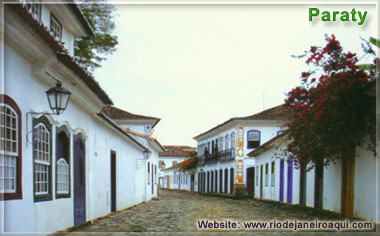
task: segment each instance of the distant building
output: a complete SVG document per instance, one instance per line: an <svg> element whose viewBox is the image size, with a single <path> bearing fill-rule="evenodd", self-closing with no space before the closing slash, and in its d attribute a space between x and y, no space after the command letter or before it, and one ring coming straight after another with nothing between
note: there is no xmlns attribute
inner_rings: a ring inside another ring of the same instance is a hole
<svg viewBox="0 0 380 236"><path fill-rule="evenodd" d="M159 154L158 163L159 169L161 170L170 168L187 159L188 159L188 153L192 151L196 151L197 150L193 147L189 146L173 145L164 145L164 147L166 151L162 152ZM161 171L159 173L160 185L163 186L163 175Z"/></svg>
<svg viewBox="0 0 380 236"><path fill-rule="evenodd" d="M137 169L143 172L145 172L148 177L147 179L141 178L137 179L137 187L136 194L140 194L140 197L144 196L145 201L149 200L153 197L157 197L157 191L159 172L158 164L159 154L166 151L156 138L152 137L152 129L159 123L160 119L153 117L134 114L113 106L105 106L102 111L113 120L127 133L140 143L148 148L151 152L149 159L137 159ZM144 191L139 190L145 187Z"/></svg>
<svg viewBox="0 0 380 236"><path fill-rule="evenodd" d="M191 158L183 161L168 168L164 169L161 170L162 188L168 189L181 190L191 191L195 191L195 173L196 169L194 168L190 168L194 161L195 163L195 158Z"/></svg>
<svg viewBox="0 0 380 236"><path fill-rule="evenodd" d="M232 118L193 138L197 141L197 148L198 164L196 180L196 189L201 192L213 192L237 194L237 195L252 191L246 187L247 179L246 172L247 168L254 166L253 160L244 160L249 152L258 148L264 143L283 132L283 125L285 121L285 109L283 105L280 105L250 116Z"/></svg>

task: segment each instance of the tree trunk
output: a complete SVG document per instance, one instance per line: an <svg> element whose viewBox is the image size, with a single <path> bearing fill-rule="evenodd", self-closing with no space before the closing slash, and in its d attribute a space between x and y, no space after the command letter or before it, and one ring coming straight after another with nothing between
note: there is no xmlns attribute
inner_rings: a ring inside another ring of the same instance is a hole
<svg viewBox="0 0 380 236"><path fill-rule="evenodd" d="M341 198L341 215L345 217L354 217L354 187L355 165L355 147L347 147L342 150L342 175Z"/></svg>

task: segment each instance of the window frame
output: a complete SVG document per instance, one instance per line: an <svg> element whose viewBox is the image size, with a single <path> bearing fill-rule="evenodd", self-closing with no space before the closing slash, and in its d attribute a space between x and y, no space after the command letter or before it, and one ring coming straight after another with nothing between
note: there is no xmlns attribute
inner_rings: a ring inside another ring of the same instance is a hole
<svg viewBox="0 0 380 236"><path fill-rule="evenodd" d="M251 130L247 131L247 149L254 149L260 147L261 143L261 132L258 130ZM258 133L259 138L257 139L259 140L249 140L249 134L252 133ZM251 147L250 142L253 142L254 141L258 142L258 145L255 147Z"/></svg>
<svg viewBox="0 0 380 236"><path fill-rule="evenodd" d="M63 32L63 28L61 23L51 12L50 17L50 26L49 30L52 35L58 42L62 42ZM56 21L54 23L58 25L60 30L59 31L59 38L58 38L53 34L52 29L53 31L52 26L52 21Z"/></svg>
<svg viewBox="0 0 380 236"><path fill-rule="evenodd" d="M34 148L34 141L35 139L33 131L33 183L33 192L34 202L39 202L48 201L52 200L52 185L53 187L52 178L52 159L53 161L52 148L53 145L52 140L52 132L53 128L49 121L45 116L41 116L41 117L33 119L33 130L40 124L43 124L50 133L50 146L49 144L50 149L49 172L47 178L48 176L48 192L45 194L36 194L35 183L35 160L36 158Z"/></svg>
<svg viewBox="0 0 380 236"><path fill-rule="evenodd" d="M23 3L25 7L28 11L33 17L35 19L39 22L41 22L41 4L32 0L27 0ZM34 7L32 6L36 6L38 7L37 9L38 11L38 15L35 14L32 9Z"/></svg>
<svg viewBox="0 0 380 236"><path fill-rule="evenodd" d="M16 191L14 192L4 192L0 193L0 201L2 200L6 200L23 199L22 186L22 131L22 113L16 102L10 97L6 95L2 94L0 96L0 104L3 104L13 109L18 117L17 122L17 129L16 134L18 135L17 139L18 143L17 145L18 153L17 151L16 170L16 178L15 182L16 186Z"/></svg>
<svg viewBox="0 0 380 236"><path fill-rule="evenodd" d="M230 135L230 149L234 149L236 145L236 137L235 132L232 132Z"/></svg>
<svg viewBox="0 0 380 236"><path fill-rule="evenodd" d="M276 167L275 161L272 161L271 164L271 187L274 187L275 185L275 165Z"/></svg>
<svg viewBox="0 0 380 236"><path fill-rule="evenodd" d="M63 198L70 198L71 196L71 137L70 133L66 127L64 126L55 129L55 148L56 146L54 163L55 165L55 195L56 199ZM68 193L59 193L58 190L58 161L63 158L65 160L68 166L68 178L69 176L68 183ZM66 136L68 140L68 155L66 160L64 157L58 157L58 136L62 131Z"/></svg>
<svg viewBox="0 0 380 236"><path fill-rule="evenodd" d="M147 165L148 169L147 167L148 182L147 184L150 185L150 163L148 160Z"/></svg>
<svg viewBox="0 0 380 236"><path fill-rule="evenodd" d="M265 166L265 186L268 187L269 185L269 163L266 163Z"/></svg>

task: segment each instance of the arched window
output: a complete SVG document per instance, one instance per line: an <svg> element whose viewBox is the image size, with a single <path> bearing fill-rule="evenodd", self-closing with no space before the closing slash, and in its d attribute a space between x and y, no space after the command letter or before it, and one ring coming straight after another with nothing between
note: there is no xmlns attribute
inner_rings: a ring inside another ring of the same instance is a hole
<svg viewBox="0 0 380 236"><path fill-rule="evenodd" d="M51 129L50 125L48 121L45 117L42 117L33 121L34 126L33 131L33 138L34 172L34 197L35 201L52 200L51 191Z"/></svg>
<svg viewBox="0 0 380 236"><path fill-rule="evenodd" d="M56 168L56 194L57 198L64 197L70 197L70 178L69 180L70 172L70 157L69 159L70 153L70 135L68 130L64 126L56 129L56 161L57 159Z"/></svg>
<svg viewBox="0 0 380 236"><path fill-rule="evenodd" d="M260 146L260 131L255 130L251 130L247 132L247 148L256 148Z"/></svg>
<svg viewBox="0 0 380 236"><path fill-rule="evenodd" d="M65 158L60 158L57 162L57 194L69 194L69 185L70 187L69 178L69 165L66 161Z"/></svg>
<svg viewBox="0 0 380 236"><path fill-rule="evenodd" d="M3 94L0 98L0 130L1 128L0 144L0 194L4 194L4 200L13 199L22 199L21 176L22 159L21 138L21 111L13 99Z"/></svg>

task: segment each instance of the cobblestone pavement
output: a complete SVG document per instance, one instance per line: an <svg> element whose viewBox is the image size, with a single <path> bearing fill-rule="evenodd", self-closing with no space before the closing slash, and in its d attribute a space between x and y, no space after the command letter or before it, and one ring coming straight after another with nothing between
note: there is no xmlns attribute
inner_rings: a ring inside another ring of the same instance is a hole
<svg viewBox="0 0 380 236"><path fill-rule="evenodd" d="M208 234L215 231L205 231L197 228L197 219L208 219L221 221L228 220L239 222L246 221L265 221L274 220L278 221L293 220L344 220L336 214L316 209L289 205L273 202L245 199L237 200L201 195L197 193L182 192L178 191L161 190L161 195L158 201L154 200L120 212L113 214L91 224L74 229L74 232L165 232L172 232L200 232L200 234ZM248 233L243 228L229 231L235 233ZM268 232L261 231L261 233L278 235L279 231ZM330 233L314 232L313 235L326 234ZM248 232L253 234L253 231Z"/></svg>

